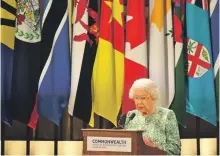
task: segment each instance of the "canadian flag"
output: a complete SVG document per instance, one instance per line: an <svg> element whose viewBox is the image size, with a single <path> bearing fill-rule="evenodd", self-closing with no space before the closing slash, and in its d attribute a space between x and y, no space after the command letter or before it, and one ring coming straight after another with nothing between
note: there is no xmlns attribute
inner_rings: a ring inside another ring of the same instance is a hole
<svg viewBox="0 0 220 156"><path fill-rule="evenodd" d="M145 12L145 1L143 0L134 1L132 0L128 0L127 3L127 12L126 31L125 62L125 66L124 91L122 109L122 113L126 113L131 110L135 109L135 105L132 103L133 101L129 99L128 94L129 94L129 90L131 86L136 79L143 78L147 78L148 76L147 59L148 61L147 54L147 40Z"/></svg>

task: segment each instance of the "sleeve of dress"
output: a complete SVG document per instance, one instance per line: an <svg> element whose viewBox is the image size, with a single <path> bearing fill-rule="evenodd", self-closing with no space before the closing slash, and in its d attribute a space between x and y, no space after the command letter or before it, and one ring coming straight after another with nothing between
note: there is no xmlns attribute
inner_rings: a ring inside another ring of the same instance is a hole
<svg viewBox="0 0 220 156"><path fill-rule="evenodd" d="M167 154L172 155L176 155L180 154L181 148L181 143L179 133L178 125L175 114L172 110L170 110L167 115L167 118L165 127L166 139L166 143L161 145L163 150L167 152Z"/></svg>

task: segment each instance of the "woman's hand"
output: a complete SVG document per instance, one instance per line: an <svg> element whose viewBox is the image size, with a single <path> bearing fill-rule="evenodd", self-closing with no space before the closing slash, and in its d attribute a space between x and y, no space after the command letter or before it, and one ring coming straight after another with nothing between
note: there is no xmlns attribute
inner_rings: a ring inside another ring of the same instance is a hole
<svg viewBox="0 0 220 156"><path fill-rule="evenodd" d="M151 147L158 147L154 144L153 144L149 138L146 137L142 140L144 140L145 144Z"/></svg>

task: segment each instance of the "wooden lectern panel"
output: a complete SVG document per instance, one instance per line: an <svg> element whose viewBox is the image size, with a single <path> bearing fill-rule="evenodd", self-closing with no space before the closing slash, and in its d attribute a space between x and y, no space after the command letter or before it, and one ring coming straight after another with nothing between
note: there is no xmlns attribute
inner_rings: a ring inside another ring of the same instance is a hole
<svg viewBox="0 0 220 156"><path fill-rule="evenodd" d="M143 141L142 136L142 130L131 130L111 129L82 129L83 133L83 155L141 155L145 154L158 155L164 155L165 153L165 152L157 148L153 148L146 145L145 144ZM91 151L87 150L87 137L98 137L103 138L101 137L114 138L118 138L131 139L131 150L130 152L120 151Z"/></svg>

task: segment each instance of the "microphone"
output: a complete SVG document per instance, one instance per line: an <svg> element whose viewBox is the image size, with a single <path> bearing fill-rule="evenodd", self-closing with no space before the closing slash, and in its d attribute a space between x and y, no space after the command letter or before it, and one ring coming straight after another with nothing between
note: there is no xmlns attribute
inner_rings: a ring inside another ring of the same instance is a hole
<svg viewBox="0 0 220 156"><path fill-rule="evenodd" d="M120 116L118 123L118 127L120 128L124 128L125 120L126 122L126 114L123 114L123 112Z"/></svg>
<svg viewBox="0 0 220 156"><path fill-rule="evenodd" d="M129 118L129 121L133 120L133 118L137 115L134 113L132 113Z"/></svg>
<svg viewBox="0 0 220 156"><path fill-rule="evenodd" d="M112 128L115 129L124 129L124 125L126 120L126 114L124 114L122 113L119 118L117 127ZM133 113L127 118L129 118L128 122L132 120L133 120L133 119L136 115L137 114Z"/></svg>

